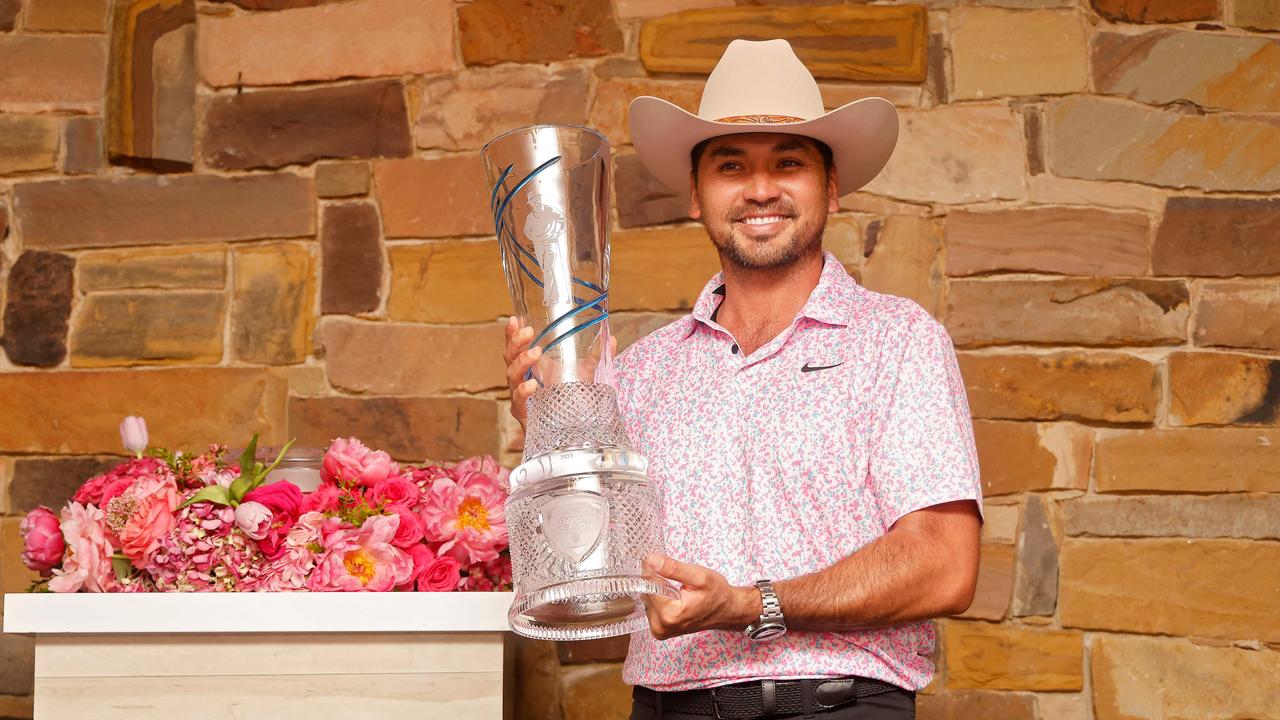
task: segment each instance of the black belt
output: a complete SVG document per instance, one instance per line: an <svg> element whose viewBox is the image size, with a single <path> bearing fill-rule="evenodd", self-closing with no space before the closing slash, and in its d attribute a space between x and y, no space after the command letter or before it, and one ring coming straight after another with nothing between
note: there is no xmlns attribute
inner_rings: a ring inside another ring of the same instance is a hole
<svg viewBox="0 0 1280 720"><path fill-rule="evenodd" d="M642 703L656 708L660 705L664 712L703 715L718 718L766 718L784 715L817 712L853 703L859 698L903 689L886 682L862 677L850 677L828 680L809 679L791 680L762 680L697 690L661 692L640 686L634 688L633 697Z"/></svg>

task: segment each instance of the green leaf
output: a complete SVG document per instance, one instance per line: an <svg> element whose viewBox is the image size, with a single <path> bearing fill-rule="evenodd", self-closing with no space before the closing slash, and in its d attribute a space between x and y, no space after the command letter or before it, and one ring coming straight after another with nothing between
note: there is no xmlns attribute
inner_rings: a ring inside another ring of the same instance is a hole
<svg viewBox="0 0 1280 720"><path fill-rule="evenodd" d="M251 473L255 464L256 449L259 435L255 433L251 441L242 454L239 461L241 476L247 475Z"/></svg>
<svg viewBox="0 0 1280 720"><path fill-rule="evenodd" d="M112 555L112 564L117 580L124 580L132 576L133 568L131 561L127 557L123 557L118 555Z"/></svg>
<svg viewBox="0 0 1280 720"><path fill-rule="evenodd" d="M194 495L187 501L181 504L177 509L180 510L197 502L208 501L223 505L232 505L231 498L227 488L220 485L210 485L203 488Z"/></svg>
<svg viewBox="0 0 1280 720"><path fill-rule="evenodd" d="M229 499L239 503L247 492L252 489L252 476L242 473L238 478L232 482L229 488Z"/></svg>

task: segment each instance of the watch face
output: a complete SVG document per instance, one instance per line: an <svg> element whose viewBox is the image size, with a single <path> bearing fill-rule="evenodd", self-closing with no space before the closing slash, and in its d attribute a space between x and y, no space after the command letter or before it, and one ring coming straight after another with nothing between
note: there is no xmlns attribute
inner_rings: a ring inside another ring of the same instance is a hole
<svg viewBox="0 0 1280 720"><path fill-rule="evenodd" d="M786 631L785 626L777 623L764 623L752 630L749 637L753 640L769 640L783 635Z"/></svg>

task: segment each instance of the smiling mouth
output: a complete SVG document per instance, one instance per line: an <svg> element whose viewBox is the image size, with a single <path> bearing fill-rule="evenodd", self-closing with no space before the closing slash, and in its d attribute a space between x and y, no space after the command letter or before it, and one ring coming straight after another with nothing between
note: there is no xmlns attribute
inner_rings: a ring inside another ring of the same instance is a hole
<svg viewBox="0 0 1280 720"><path fill-rule="evenodd" d="M770 225L788 219L787 216L779 215L770 215L766 216L750 216L741 219L738 221L748 225L759 226Z"/></svg>

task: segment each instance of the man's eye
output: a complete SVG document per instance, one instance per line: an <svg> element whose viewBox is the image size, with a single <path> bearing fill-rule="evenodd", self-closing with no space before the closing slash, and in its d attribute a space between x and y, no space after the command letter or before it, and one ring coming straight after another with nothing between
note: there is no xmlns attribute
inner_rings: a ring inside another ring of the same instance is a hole
<svg viewBox="0 0 1280 720"><path fill-rule="evenodd" d="M719 169L722 171L727 171L735 169L739 166L736 162L726 162L722 163Z"/></svg>
<svg viewBox="0 0 1280 720"><path fill-rule="evenodd" d="M793 159L784 159L778 164L785 166L789 163L795 166L799 166L803 164L798 161Z"/></svg>

